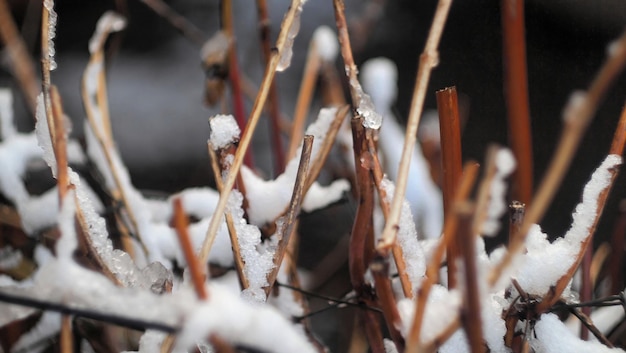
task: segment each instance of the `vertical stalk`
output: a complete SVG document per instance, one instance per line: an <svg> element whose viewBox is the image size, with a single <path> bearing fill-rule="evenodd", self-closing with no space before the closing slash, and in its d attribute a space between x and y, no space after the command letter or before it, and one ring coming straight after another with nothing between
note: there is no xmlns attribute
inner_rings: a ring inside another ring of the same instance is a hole
<svg viewBox="0 0 626 353"><path fill-rule="evenodd" d="M512 188L513 198L527 204L531 201L533 190L533 161L532 140L530 128L530 120L526 56L524 13L524 0L501 0L501 12L503 31L503 41L504 91L507 110L509 137L518 167L514 175L514 183Z"/></svg>
<svg viewBox="0 0 626 353"><path fill-rule="evenodd" d="M451 206L461 174L462 168L461 133L458 106L458 99L455 86L436 91L437 103L440 120L441 143L442 155L443 177L443 189L444 219L450 217ZM456 272L457 270L455 260L459 257L460 253L456 242L450 242L447 249L448 269L448 285L450 289L456 287Z"/></svg>

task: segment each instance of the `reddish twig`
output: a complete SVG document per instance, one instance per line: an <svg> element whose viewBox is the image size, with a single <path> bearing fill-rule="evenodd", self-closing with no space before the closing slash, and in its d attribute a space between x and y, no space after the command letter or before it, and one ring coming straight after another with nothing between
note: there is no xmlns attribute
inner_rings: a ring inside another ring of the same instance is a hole
<svg viewBox="0 0 626 353"><path fill-rule="evenodd" d="M197 259L194 253L190 238L188 231L189 222L184 210L181 198L177 197L173 200L174 220L174 224L178 237L191 277L194 288L199 299L204 300L208 299L208 294L205 285L205 271L203 270L203 266Z"/></svg>
<svg viewBox="0 0 626 353"><path fill-rule="evenodd" d="M624 287L623 265L624 243L626 235L626 200L621 200L619 207L619 214L613 229L611 243L611 255L609 265L611 288L611 293L619 293Z"/></svg>
<svg viewBox="0 0 626 353"><path fill-rule="evenodd" d="M512 198L527 204L531 201L533 189L533 162L532 139L530 129L530 119L528 91L524 18L524 0L501 0L501 12L503 31L504 91L506 100L509 135L513 152L517 161L518 167L514 175L514 183L512 189Z"/></svg>
<svg viewBox="0 0 626 353"><path fill-rule="evenodd" d="M401 321L394 295L389 276L389 267L388 256L377 256L370 265L370 269L374 278L377 297L377 301L382 309L384 318L391 337L399 353L404 351L405 343L404 339L398 329L401 325Z"/></svg>
<svg viewBox="0 0 626 353"><path fill-rule="evenodd" d="M450 87L436 92L438 110L439 114L441 140L443 175L443 191L444 219L450 216L447 212L451 210L450 206L453 200L461 173L462 167L461 137L457 95L455 87ZM456 287L456 260L460 255L460 251L457 246L456 242L450 242L447 249L448 269L448 287L452 288Z"/></svg>
<svg viewBox="0 0 626 353"><path fill-rule="evenodd" d="M270 130L273 150L274 170L275 175L277 176L284 171L287 159L283 147L280 125L281 119L278 91L276 81L272 80L270 87L268 108L270 119ZM260 41L262 49L264 66L270 61L271 53L270 30L270 22L268 14L266 0L257 0L257 9L258 13Z"/></svg>

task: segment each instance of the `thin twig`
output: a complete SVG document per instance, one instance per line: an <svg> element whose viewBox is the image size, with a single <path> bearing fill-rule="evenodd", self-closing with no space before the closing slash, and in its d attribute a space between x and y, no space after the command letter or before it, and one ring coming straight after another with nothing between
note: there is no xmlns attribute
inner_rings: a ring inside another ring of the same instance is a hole
<svg viewBox="0 0 626 353"><path fill-rule="evenodd" d="M609 265L611 288L611 293L616 293L620 291L624 288L623 284L624 280L623 274L623 261L624 245L626 230L626 200L621 200L619 207L619 214L614 226L612 233L611 246L612 251Z"/></svg>
<svg viewBox="0 0 626 353"><path fill-rule="evenodd" d="M509 134L513 152L517 162L518 167L514 175L514 183L512 189L512 198L527 204L531 201L533 189L533 160L532 141L530 129L530 110L529 106L524 19L524 0L501 0L501 14L503 30L504 91L506 100Z"/></svg>
<svg viewBox="0 0 626 353"><path fill-rule="evenodd" d="M610 85L621 71L626 61L626 31L613 45L611 54L594 79L584 97L578 96L579 100L573 100L565 113L565 126L558 145L548 169L534 197L531 205L526 210L524 221L520 229L519 235L514 236L509 246L509 251L500 263L494 267L489 276L489 284L493 285L498 281L504 270L508 268L514 257L522 250L525 240L526 234L532 225L536 223L541 219L559 187L564 176L579 145L581 139L591 121L598 106Z"/></svg>
<svg viewBox="0 0 626 353"><path fill-rule="evenodd" d="M370 269L374 278L377 297L377 300L383 311L383 316L384 318L391 337L398 351L399 352L403 352L405 347L405 341L398 329L401 325L401 319L398 310L397 304L395 300L389 276L389 263L388 256L377 256L370 265Z"/></svg>
<svg viewBox="0 0 626 353"><path fill-rule="evenodd" d="M272 80L270 87L268 108L270 119L270 128L273 152L274 172L276 176L283 172L286 162L290 157L286 158L282 142L280 125L281 119L278 91L276 81ZM257 0L257 5L259 25L259 31L263 57L263 62L265 66L270 61L271 55L270 30L270 22L268 13L266 0Z"/></svg>
<svg viewBox="0 0 626 353"><path fill-rule="evenodd" d="M231 212L226 212L225 218L231 242L231 246L236 269L242 290L249 288L249 281L245 271L244 272L245 265L241 254L241 250L237 233L233 218ZM222 191L223 184L222 175L222 171L219 165L217 154L209 143L208 146L208 151L210 156L211 164L218 192ZM220 156L222 156L222 152L220 150Z"/></svg>
<svg viewBox="0 0 626 353"><path fill-rule="evenodd" d="M295 223L300 211L301 205L304 195L304 188L308 175L309 162L312 150L314 136L310 135L306 135L303 142L300 162L296 176L293 193L287 213L283 223L279 228L280 236L278 246L274 255L273 260L274 266L272 270L267 276L268 286L264 288L266 295L269 295L281 266L291 235L294 230Z"/></svg>
<svg viewBox="0 0 626 353"><path fill-rule="evenodd" d="M437 104L439 115L441 141L443 176L443 190L444 221L449 215L449 211L455 212L450 207L456 193L455 189L458 185L462 170L461 134L456 87L452 86L436 92ZM460 255L461 251L458 247L456 242L450 242L447 249L448 269L448 288L455 288L457 283L456 278L457 269L456 266L456 260Z"/></svg>
<svg viewBox="0 0 626 353"><path fill-rule="evenodd" d="M61 320L61 327L59 343L60 347L60 353L73 353L73 344L72 323L71 316L66 315L62 315Z"/></svg>
<svg viewBox="0 0 626 353"><path fill-rule="evenodd" d="M174 10L165 2L161 0L142 0L142 2L163 18L173 27L181 33L186 38L199 47L203 46L205 39L205 34L196 26L183 16L179 14Z"/></svg>
<svg viewBox="0 0 626 353"><path fill-rule="evenodd" d="M34 69L35 65L21 36L12 15L6 0L0 0L0 41L4 43L14 74L26 99L27 106L34 117L36 109L36 101L39 90L39 83Z"/></svg>
<svg viewBox="0 0 626 353"><path fill-rule="evenodd" d="M263 79L249 119L240 141L238 149L233 161L231 169L220 193L220 197L206 234L200 254L199 258L202 263L207 261L209 252L214 240L231 191L233 187L242 164L244 155L250 144L253 133L257 125L265 102L268 96L270 86L280 59L280 55L284 49L285 42L290 29L302 0L292 0L292 3L282 23L280 33L276 45L277 50L272 52L272 56L267 65Z"/></svg>
<svg viewBox="0 0 626 353"><path fill-rule="evenodd" d="M69 183L67 151L67 136L64 124L64 116L61 99L56 86L51 86L51 98L53 118L53 125L49 127L50 135L53 145L53 149L57 165L57 169L56 173L57 177L57 182L60 201L64 198L68 188Z"/></svg>
<svg viewBox="0 0 626 353"><path fill-rule="evenodd" d="M451 4L453 0L439 0L424 50L420 57L418 71L405 135L405 139L401 158L401 162L398 169L398 177L391 207L389 218L386 223L382 235L382 241L378 246L391 246L395 243L402 206L408 182L408 176L412 153L416 142L417 130L422 113L424 101L431 72L439 61L438 48L439 43Z"/></svg>
<svg viewBox="0 0 626 353"><path fill-rule="evenodd" d="M495 145L490 145L486 154L486 160L483 173L483 176L480 182L476 198L476 209L473 222L472 223L472 231L476 234L481 234L484 222L488 216L488 211L490 204L490 200L492 183L496 174L497 170L495 159L499 148Z"/></svg>
<svg viewBox="0 0 626 353"><path fill-rule="evenodd" d="M346 70L346 74L350 82L359 82L357 77L358 71L357 67L354 61L345 15L345 5L343 0L333 0L334 10L337 30L337 34L340 45L341 57L342 55ZM354 85L350 83L350 92L353 106L359 102L359 94L356 90Z"/></svg>
<svg viewBox="0 0 626 353"><path fill-rule="evenodd" d="M474 213L474 204L467 202L456 206L455 211L458 215L459 223L457 239L464 264L464 278L465 288L464 292L465 296L464 300L467 305L462 310L462 314L461 318L469 343L472 353L481 353L485 351L482 326L479 284L478 271L476 261L477 257L476 252L476 233L474 233L472 225ZM449 258L447 263L450 264Z"/></svg>
<svg viewBox="0 0 626 353"><path fill-rule="evenodd" d="M407 352L418 352L421 344L420 339L422 328L425 309L432 285L438 281L440 264L446 250L448 242L453 241L455 235L458 227L458 220L455 213L451 213L451 217L446 220L444 226L442 239L433 253L431 260L426 269L426 276L422 284L417 293L414 318L407 339ZM477 175L479 167L477 163L469 162L464 165L462 178L458 187L456 196L453 205L459 204L464 201L468 197Z"/></svg>
<svg viewBox="0 0 626 353"><path fill-rule="evenodd" d="M609 348L613 348L615 346L606 337L593 323L590 317L579 309L577 308L570 308L570 312L577 317L585 328L595 336L598 340Z"/></svg>
<svg viewBox="0 0 626 353"><path fill-rule="evenodd" d="M288 149L287 158L290 159L295 155L304 131L304 126L309 109L318 75L321 64L321 59L318 53L315 37L310 42L305 65L293 116L293 123L290 136L290 141Z"/></svg>
<svg viewBox="0 0 626 353"><path fill-rule="evenodd" d="M187 264L196 293L199 299L204 300L208 299L208 294L205 285L205 278L206 278L203 264L199 263L195 256L188 231L189 222L184 210L181 198L177 197L173 200L174 220L174 224L183 253Z"/></svg>

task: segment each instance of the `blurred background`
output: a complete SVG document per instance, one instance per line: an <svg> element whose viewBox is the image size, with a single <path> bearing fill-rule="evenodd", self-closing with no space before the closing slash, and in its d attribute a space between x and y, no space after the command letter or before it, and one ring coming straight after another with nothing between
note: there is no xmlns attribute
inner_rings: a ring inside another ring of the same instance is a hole
<svg viewBox="0 0 626 353"><path fill-rule="evenodd" d="M129 18L129 27L110 41L118 49L108 63L108 86L114 135L136 186L145 190L172 192L191 186L212 184L206 147L209 131L207 119L219 110L203 105L204 76L198 47L178 33L143 2L135 0L58 0L55 5L59 15L56 44L58 68L52 75L53 82L59 86L66 112L74 122L74 135L81 137L84 114L80 97L80 79L88 58L87 44L98 18L106 10L115 9ZM626 2L619 0L556 0L550 1L528 0L525 9L528 74L536 185L540 181L560 135L563 107L573 90L586 89L605 58L608 45L623 32L626 22ZM508 144L505 107L503 94L502 37L499 1L460 0L454 2L440 46L440 64L432 73L425 109L436 109L435 90L456 85L462 106L467 115L462 137L464 159L482 161L489 143ZM418 62L437 1L391 0L348 0L346 7L357 65L375 57L388 57L397 64L399 72L399 95L395 107L398 118L404 122L408 113ZM607 153L620 112L626 99L626 74L622 73L608 93L586 134L570 170L541 224L545 232L554 237L562 235L571 222L571 211L579 200L584 184ZM322 24L335 29L332 0L309 0L304 7L301 31L296 40L292 67L277 75L281 112L289 119L293 113L309 41L314 30ZM337 239L350 230L354 205L334 205L323 214L303 216L301 228L316 228L315 233L324 235L312 240L303 237L302 262L312 268L337 244ZM241 70L258 87L263 69L258 34L256 6L252 1L234 1L235 32ZM207 39L219 28L219 2L215 0L172 0L167 3L203 31ZM37 53L39 1L9 0L12 12L32 52ZM626 196L626 179L623 172L615 185L596 236L596 242L608 240L619 211L618 202ZM267 124L262 119L253 150L257 165L268 177L272 174ZM289 0L268 0L273 43ZM21 131L30 131L34 124L19 98L16 103ZM12 81L4 49L1 53L0 85L18 86ZM343 63L339 57L335 64L343 73ZM321 104L316 100L310 112L316 112ZM252 103L248 98L245 111L249 113ZM350 283L338 277L335 283Z"/></svg>

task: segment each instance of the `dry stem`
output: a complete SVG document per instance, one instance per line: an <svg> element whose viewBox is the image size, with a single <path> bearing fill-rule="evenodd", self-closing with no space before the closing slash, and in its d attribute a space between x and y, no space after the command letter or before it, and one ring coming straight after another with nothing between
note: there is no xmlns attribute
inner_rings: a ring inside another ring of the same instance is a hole
<svg viewBox="0 0 626 353"><path fill-rule="evenodd" d="M268 295L273 286L287 249L291 235L295 228L296 219L300 211L301 205L305 193L304 187L308 178L308 172L309 164L313 143L314 137L310 135L305 135L303 143L300 162L297 173L293 193L287 213L283 225L277 229L281 234L279 240L278 246L273 259L274 266L270 273L267 275L268 285L265 289L266 296Z"/></svg>
<svg viewBox="0 0 626 353"><path fill-rule="evenodd" d="M420 348L420 339L423 322L423 318L428 298L432 285L438 281L439 268L448 243L454 239L458 226L458 222L457 213L454 212L446 221L444 226L442 239L433 253L431 260L426 271L426 276L422 284L417 293L414 319L407 340L407 352L418 352ZM454 205L461 204L468 197L477 175L479 167L477 163L469 162L464 165L462 178L458 187L454 203L451 207L457 207Z"/></svg>
<svg viewBox="0 0 626 353"><path fill-rule="evenodd" d="M161 0L142 0L142 2L152 9L157 14L165 19L168 23L182 34L186 38L199 47L203 45L205 40L205 36L203 32L186 18L175 11L165 2Z"/></svg>
<svg viewBox="0 0 626 353"><path fill-rule="evenodd" d="M450 216L448 212L454 212L450 207L452 203L461 174L462 170L461 133L458 106L458 100L455 86L436 91L437 105L439 113L443 174L443 193L444 219ZM448 269L448 285L450 289L456 287L456 260L460 255L461 250L458 247L456 242L450 242L447 249Z"/></svg>
<svg viewBox="0 0 626 353"><path fill-rule="evenodd" d="M292 121L293 121L291 132L287 158L290 159L295 155L299 144L303 134L303 130L313 94L314 89L321 63L317 48L314 37L310 42L302 80L300 86Z"/></svg>
<svg viewBox="0 0 626 353"><path fill-rule="evenodd" d="M437 49L443 30L451 4L452 0L439 0L425 47L420 59L418 71L406 131L400 166L397 173L398 177L391 207L390 214L382 234L382 241L378 246L391 246L395 243L402 206L407 186L411 155L415 145L418 125L420 120L429 79L433 68L437 65L439 58Z"/></svg>
<svg viewBox="0 0 626 353"><path fill-rule="evenodd" d="M71 316L67 315L62 315L61 320L61 327L59 343L60 345L60 353L73 353L73 342L72 327Z"/></svg>
<svg viewBox="0 0 626 353"><path fill-rule="evenodd" d="M389 275L389 267L388 256L377 256L370 265L370 269L374 278L377 297L379 305L382 309L384 318L391 337L396 346L398 352L404 351L405 341L398 329L401 324L401 320L396 302L394 296Z"/></svg>
<svg viewBox="0 0 626 353"><path fill-rule="evenodd" d="M524 221L518 235L514 236L509 246L509 251L507 255L492 271L489 276L489 284L493 286L523 247L526 235L530 227L541 219L560 185L564 176L578 147L583 134L590 123L599 104L609 86L621 70L626 62L626 31L612 46L614 49L608 59L598 73L581 102L570 104L565 114L565 126L556 151L531 205L526 210Z"/></svg>
<svg viewBox="0 0 626 353"><path fill-rule="evenodd" d="M34 116L36 111L36 101L39 90L38 80L34 69L35 65L21 36L14 20L12 17L11 12L6 0L0 0L0 41L4 43L6 48L9 59L15 76L26 99L28 108Z"/></svg>
<svg viewBox="0 0 626 353"><path fill-rule="evenodd" d="M237 233L232 215L230 212L225 212L225 219L229 233L235 266L238 276L240 284L242 289L247 289L249 286L249 280L244 270L245 266L242 256ZM211 164L218 192L219 192L223 189L222 171L219 165L217 155L209 142L208 147L208 151L210 156Z"/></svg>
<svg viewBox="0 0 626 353"><path fill-rule="evenodd" d="M173 201L174 217L174 224L183 253L185 257L194 287L197 295L199 299L204 300L208 299L208 294L205 285L205 272L203 269L203 264L198 262L197 258L195 256L188 231L189 222L184 210L180 197L176 197Z"/></svg>
<svg viewBox="0 0 626 353"><path fill-rule="evenodd" d="M280 33L276 45L277 50L272 52L272 55L268 64L256 99L249 119L243 133L237 152L233 161L231 169L221 191L219 200L207 231L199 257L203 264L207 261L209 252L214 240L231 191L235 183L240 168L242 164L244 155L250 144L253 133L257 125L265 102L268 96L270 86L280 59L280 55L284 48L285 41L289 30L293 22L297 10L300 5L302 0L292 0L292 3L282 23Z"/></svg>
<svg viewBox="0 0 626 353"><path fill-rule="evenodd" d="M501 0L501 13L503 29L504 83L505 87L504 91L506 99L509 134L513 152L518 163L518 167L514 175L514 183L512 188L513 198L527 204L531 201L533 189L533 160L532 141L530 129L530 119L528 91L524 18L524 0Z"/></svg>

